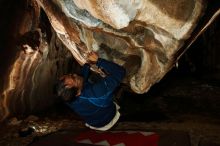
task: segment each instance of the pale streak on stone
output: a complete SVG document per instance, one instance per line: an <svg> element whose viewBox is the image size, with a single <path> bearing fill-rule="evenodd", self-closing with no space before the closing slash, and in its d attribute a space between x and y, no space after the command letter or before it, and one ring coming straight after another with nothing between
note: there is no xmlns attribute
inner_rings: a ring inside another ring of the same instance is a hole
<svg viewBox="0 0 220 146"><path fill-rule="evenodd" d="M95 42L95 40L93 36L93 32L90 31L84 28L82 28L82 30L80 34L80 37L82 41L86 44L88 51L89 52L93 50L93 45Z"/></svg>
<svg viewBox="0 0 220 146"><path fill-rule="evenodd" d="M4 109L4 114L1 120L4 120L10 113L8 105L7 104L9 103L7 103L9 99L7 98L12 98L12 97L16 98L20 98L21 103L23 104L26 102L23 102L24 98L25 98L24 95L25 90L24 89L25 83L31 68L39 53L38 51L31 52L31 54L25 54L22 50L19 54L19 56L16 60L14 64L12 66L12 70L10 71L7 88L3 91L3 102L2 102ZM11 97L9 94L9 93L14 90L16 89L15 93L21 92L21 97L16 95ZM24 61L23 59L24 56Z"/></svg>
<svg viewBox="0 0 220 146"><path fill-rule="evenodd" d="M32 104L31 100L32 98L34 93L35 85L36 87L35 83L36 84L35 82L35 78L36 72L38 68L38 67L42 65L42 61L41 63L42 59L46 59L47 54L48 54L48 46L46 46L47 48L45 48L43 49L47 51L44 51L42 58L40 58L39 63L39 65L38 63L34 70L32 76L31 80L32 86L30 93L29 102L31 106Z"/></svg>
<svg viewBox="0 0 220 146"><path fill-rule="evenodd" d="M138 12L141 7L141 3L140 1L142 0L119 0L114 2L117 3L121 8L122 9L123 9L128 16L130 20L130 21L134 20L134 19L136 16Z"/></svg>
<svg viewBox="0 0 220 146"><path fill-rule="evenodd" d="M83 9L78 8L75 4L73 0L64 0L60 1L54 1L62 10L65 14L67 17L72 18L73 21L77 21L76 20L84 24L89 27L96 27L102 23L102 22L91 15L89 14L91 13L89 13ZM85 4L87 2L84 0ZM65 6L68 5L68 8ZM84 16L85 15L87 16Z"/></svg>
<svg viewBox="0 0 220 146"><path fill-rule="evenodd" d="M177 27L181 27L181 22L177 22L175 19L171 18L160 11L160 9L153 4L153 3L148 0L143 0L141 1L142 5L140 12L136 17L135 19L137 20L146 22L148 24L154 25L167 31L173 34L172 31L173 28Z"/></svg>
<svg viewBox="0 0 220 146"><path fill-rule="evenodd" d="M141 6L140 13L136 16L135 20L143 21L147 23L147 24L151 24L163 29L171 33L175 38L179 40L185 38L183 39L187 39L189 37L188 34L192 31L194 27L196 22L197 22L199 17L201 14L203 8L202 4L202 0L195 0L195 7L193 10L192 14L188 20L184 22L175 19L170 17L167 15L161 12L161 10L154 5L150 0L141 0Z"/></svg>
<svg viewBox="0 0 220 146"><path fill-rule="evenodd" d="M94 16L95 18L99 19L117 29L120 29L127 26L129 24L130 20L129 16L127 15L125 11L121 6L117 4L115 0L90 0L84 1L78 0L74 0L75 3L79 8L84 9L85 9L90 12L90 14Z"/></svg>
<svg viewBox="0 0 220 146"><path fill-rule="evenodd" d="M8 95L11 91L15 89L17 85L17 81L16 78L19 74L18 68L20 68L18 67L22 65L18 62L20 62L20 60L21 59L17 58L13 65L12 65L10 74L9 75L8 84L6 88L3 92L3 99L2 104L4 109L3 118L2 116L1 120L4 120L10 113L8 105L8 100L10 99L7 99L11 96Z"/></svg>
<svg viewBox="0 0 220 146"><path fill-rule="evenodd" d="M51 19L49 19L53 27L57 33L57 35L64 44L70 51L73 55L73 56L77 61L78 63L79 61L79 64L83 65L86 61L81 54L84 54L88 52L84 52L80 53L78 49L76 47L75 43L72 41L71 41L69 36L64 26L63 27L61 22L59 22L59 21L52 13L45 8L43 2L42 4L41 0L37 0L37 1L44 9L47 14L47 16ZM61 33L59 29L59 28L62 28ZM59 23L54 23L54 22L58 22ZM55 20L57 21L54 21Z"/></svg>
<svg viewBox="0 0 220 146"><path fill-rule="evenodd" d="M31 79L32 87L30 91L28 103L30 103L30 105L33 105L32 99L34 99L31 97L34 97L34 92L36 88L36 84L35 79L37 73L36 73L37 71L44 62L42 61L45 60L46 60L48 56L49 50L48 43L42 40L42 36L41 38L41 43L39 47L39 48L42 52L42 56L40 57L39 58L38 62L35 68L33 68L33 73L31 77ZM32 111L32 106L30 106L31 108Z"/></svg>
<svg viewBox="0 0 220 146"><path fill-rule="evenodd" d="M24 71L26 74L26 69L25 71L26 67L26 64L27 66L29 62L27 61L29 61L29 57L25 56L25 59L22 63L21 68L19 68L20 73L19 71L19 73L21 78L19 78L17 87L20 87L15 89L17 89L17 91L15 91L15 93L19 91L21 91L21 94L20 101L22 101L21 104L22 102L22 107L24 103L23 102L24 95L23 97L24 92L24 88L25 84L22 83L25 83L27 77L27 73L25 77L24 75ZM22 54L20 52L20 55L18 59L20 59ZM20 97L15 97L18 98Z"/></svg>
<svg viewBox="0 0 220 146"><path fill-rule="evenodd" d="M58 33L65 35L65 29L63 25L61 24L63 23L61 23L56 19L53 17L51 17L53 14L52 15L50 11L46 11L47 13L47 15L50 21L52 26L56 31ZM37 0L38 3L44 10L45 8L43 4L40 0Z"/></svg>
<svg viewBox="0 0 220 146"><path fill-rule="evenodd" d="M32 54L30 55L32 56L27 56L28 60L29 58L30 60L28 63L26 69L27 67L25 79L20 81L22 82L26 82L26 80L28 76L26 75L28 75L33 64L36 59L37 59L38 51L36 51ZM24 104L25 103L24 100L25 99L24 95L23 95L25 90L24 89L24 85L23 88L21 99L22 102L20 102ZM21 69L22 73L24 70L25 69ZM30 96L29 98L31 98Z"/></svg>
<svg viewBox="0 0 220 146"><path fill-rule="evenodd" d="M133 91L135 91L137 93L142 93L139 91L145 91L149 89L147 88L151 88L150 87L147 83L146 85L147 80L145 76L146 72L147 74L148 72L151 68L150 58L149 54L145 51L146 50L140 49L140 51L142 54L142 60L140 69L137 71L136 75L133 76L130 81L130 85ZM147 64L149 65L146 65Z"/></svg>
<svg viewBox="0 0 220 146"><path fill-rule="evenodd" d="M28 58L25 54L25 58L21 65L21 66L20 70L19 75L21 78L19 78L18 86L22 87L22 89L24 84L22 83L25 82L27 76L24 75L24 71L26 74L26 70L24 69L26 69L26 65L28 65L29 61L29 56ZM19 58L17 59L21 59L22 53L21 51Z"/></svg>
<svg viewBox="0 0 220 146"><path fill-rule="evenodd" d="M9 79L7 87L3 92L2 95L3 95L2 99L3 98L2 104L3 108L4 109L2 118L0 120L4 120L10 113L9 109L7 103L8 105L8 100L9 96L8 95L10 92L11 91L14 89L15 89L16 86L14 80L14 78L17 62L18 64L17 60L16 60L12 67L12 70L9 75Z"/></svg>
<svg viewBox="0 0 220 146"><path fill-rule="evenodd" d="M164 49L168 58L169 58L174 54L176 50L172 48L176 48L180 47L180 43L182 43L174 38L171 38L159 33L154 33L154 35L155 39L160 41L160 42L163 46L164 47L160 49Z"/></svg>
<svg viewBox="0 0 220 146"><path fill-rule="evenodd" d="M193 10L192 14L190 18L183 26L179 31L180 32L176 31L176 33L173 32L178 40L186 39L190 37L190 35L195 27L199 17L201 15L203 8L202 4L203 0L195 0L195 8ZM198 19L195 19L196 18Z"/></svg>

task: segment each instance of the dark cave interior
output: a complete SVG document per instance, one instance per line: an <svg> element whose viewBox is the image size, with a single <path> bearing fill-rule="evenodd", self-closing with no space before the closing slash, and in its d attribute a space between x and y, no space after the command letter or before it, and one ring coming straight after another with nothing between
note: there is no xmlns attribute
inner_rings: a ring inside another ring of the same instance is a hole
<svg viewBox="0 0 220 146"><path fill-rule="evenodd" d="M220 53L220 19L218 17L205 32L201 34L179 60L174 68L158 83L153 86L148 93L137 95L139 94L131 93L126 87L122 94L122 98L118 99L121 107L121 118L119 122L144 123L142 122L150 123L154 122L159 124L169 122L180 123L189 120L189 119L196 123L195 121L199 121L206 122L210 125L216 125L219 129L220 113L220 61L219 57ZM0 49L0 91L2 91L5 80L4 78L8 71L10 64L12 63L17 51L15 48L19 34L17 30L19 18L22 17L24 8L28 8L25 0L17 0L16 2L12 0L0 1L0 30L1 34ZM49 118L50 123L64 119L70 117L70 121L73 120L79 121L79 118L71 113L70 110L60 103L54 103L46 109L37 111L32 113L26 113L22 115L14 115L9 118L18 117L19 120L23 120L30 115L35 115L41 119L40 122L47 121ZM207 9L204 15L207 17L212 14L214 10L219 9L220 4L217 0L212 2L208 3ZM75 59L69 59L69 68L65 69L67 73L72 71L75 64ZM41 24L42 28L49 23L44 13L40 16L45 20L45 24ZM203 18L193 33L195 33L200 26L204 23L205 19ZM0 144L6 144L7 139L2 139ZM132 129L132 126L128 125L127 127L119 128L123 130L123 128ZM69 126L63 126L65 130L72 126L66 124ZM46 29L48 35L52 33ZM219 136L218 136L216 141L220 142ZM153 129L154 127L149 126L148 129ZM3 129L0 135L2 135L5 130ZM23 138L20 143L25 143ZM18 125L15 129L21 128ZM1 125L7 124L7 121ZM12 132L16 130L8 130ZM219 131L214 133L217 135ZM188 42L186 41L186 46Z"/></svg>

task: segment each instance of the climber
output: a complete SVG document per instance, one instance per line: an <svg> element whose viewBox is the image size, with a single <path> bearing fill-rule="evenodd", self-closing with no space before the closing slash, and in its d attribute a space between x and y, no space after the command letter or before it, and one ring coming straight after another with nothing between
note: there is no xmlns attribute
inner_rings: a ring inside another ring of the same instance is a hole
<svg viewBox="0 0 220 146"><path fill-rule="evenodd" d="M125 75L125 69L121 66L114 63L98 57L98 53L92 52L88 54L88 63L84 64L80 75L75 74L65 75L60 78L56 87L56 94L61 97L64 102L84 120L86 126L92 129L103 131L110 129L117 121L120 116L119 110L118 112L119 107L113 100L114 93L116 89L119 85ZM90 68L90 64L96 64L96 66L106 72L106 76L102 78L98 81L92 84L88 79Z"/></svg>

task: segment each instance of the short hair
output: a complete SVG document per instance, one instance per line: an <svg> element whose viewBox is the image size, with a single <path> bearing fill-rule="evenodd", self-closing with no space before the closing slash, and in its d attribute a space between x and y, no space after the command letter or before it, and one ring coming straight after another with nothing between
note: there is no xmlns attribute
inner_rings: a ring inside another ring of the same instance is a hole
<svg viewBox="0 0 220 146"><path fill-rule="evenodd" d="M54 90L55 93L62 101L67 102L71 102L76 100L76 96L78 89L74 87L70 88L67 88L64 83L64 80L58 80L56 84L55 85L54 89L55 91Z"/></svg>

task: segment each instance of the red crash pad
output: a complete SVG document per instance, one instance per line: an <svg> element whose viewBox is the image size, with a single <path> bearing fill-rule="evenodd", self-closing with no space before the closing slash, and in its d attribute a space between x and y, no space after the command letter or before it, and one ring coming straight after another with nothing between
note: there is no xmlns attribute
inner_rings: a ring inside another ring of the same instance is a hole
<svg viewBox="0 0 220 146"><path fill-rule="evenodd" d="M159 135L153 132L149 132L133 131L109 131L105 132L95 131L90 130L90 131L83 132L74 138L77 143L90 144L94 145L111 146L115 145L120 146L158 146L159 136Z"/></svg>

